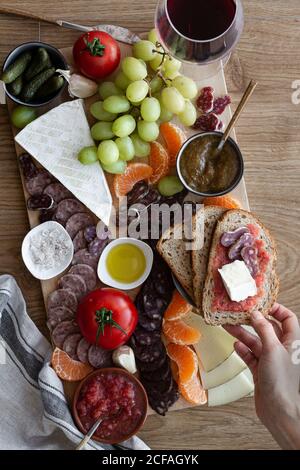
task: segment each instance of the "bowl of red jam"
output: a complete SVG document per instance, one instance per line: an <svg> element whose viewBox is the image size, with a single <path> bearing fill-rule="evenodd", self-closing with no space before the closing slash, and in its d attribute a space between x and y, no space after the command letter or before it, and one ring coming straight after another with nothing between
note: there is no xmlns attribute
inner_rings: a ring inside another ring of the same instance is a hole
<svg viewBox="0 0 300 470"><path fill-rule="evenodd" d="M147 395L142 385L136 377L123 369L113 368L106 368L97 370L88 375L79 385L75 393L73 403L73 415L76 423L81 432L86 434L93 425L101 416L105 419L99 426L92 438L96 441L109 444L116 444L124 441L135 435L141 428L146 420L148 404Z"/></svg>

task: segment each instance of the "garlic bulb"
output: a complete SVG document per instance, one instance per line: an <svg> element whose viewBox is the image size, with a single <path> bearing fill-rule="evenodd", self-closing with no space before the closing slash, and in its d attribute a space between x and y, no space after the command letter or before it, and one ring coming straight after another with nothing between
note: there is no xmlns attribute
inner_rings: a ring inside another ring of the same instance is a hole
<svg viewBox="0 0 300 470"><path fill-rule="evenodd" d="M71 74L70 70L65 70L57 69L56 71L68 81L69 85L68 89L69 93L72 98L76 97L81 98L87 98L96 94L98 87L97 83L81 75L75 73Z"/></svg>
<svg viewBox="0 0 300 470"><path fill-rule="evenodd" d="M113 353L112 359L113 359L114 364L123 368L129 372L133 374L137 372L135 358L133 350L128 346L127 345L123 345L116 349Z"/></svg>

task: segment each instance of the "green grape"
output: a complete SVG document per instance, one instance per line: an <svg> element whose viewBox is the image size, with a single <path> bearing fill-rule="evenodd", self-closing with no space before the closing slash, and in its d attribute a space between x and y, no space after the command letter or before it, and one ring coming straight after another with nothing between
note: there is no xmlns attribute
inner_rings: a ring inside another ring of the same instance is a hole
<svg viewBox="0 0 300 470"><path fill-rule="evenodd" d="M162 100L162 102L166 109L174 114L178 114L182 112L183 112L185 105L185 101L183 97L175 87L166 87L168 88L164 88L161 94Z"/></svg>
<svg viewBox="0 0 300 470"><path fill-rule="evenodd" d="M159 128L156 122L147 122L142 120L138 122L137 126L138 130L138 134L141 139L147 142L151 142L156 140L158 138L159 134Z"/></svg>
<svg viewBox="0 0 300 470"><path fill-rule="evenodd" d="M182 124L186 126L192 126L195 122L197 118L197 112L193 104L188 100L185 102L185 106L184 111L177 115Z"/></svg>
<svg viewBox="0 0 300 470"><path fill-rule="evenodd" d="M150 144L139 137L139 135L135 133L131 135L131 139L133 143L136 157L141 157L141 158L149 156L150 152Z"/></svg>
<svg viewBox="0 0 300 470"><path fill-rule="evenodd" d="M90 147L86 147L82 148L78 154L78 159L82 164L87 165L92 164L98 161L97 152L97 147L95 146L88 146Z"/></svg>
<svg viewBox="0 0 300 470"><path fill-rule="evenodd" d="M132 116L127 114L122 116L115 120L112 126L112 130L115 135L119 137L125 137L129 135L134 131L136 126L136 122L134 118Z"/></svg>
<svg viewBox="0 0 300 470"><path fill-rule="evenodd" d="M145 65L139 60L133 57L125 57L122 62L122 70L126 76L130 81L136 81L145 79L147 76L147 69Z"/></svg>
<svg viewBox="0 0 300 470"><path fill-rule="evenodd" d="M113 140L108 140L101 142L98 147L97 156L101 163L105 165L109 165L118 161L119 157L119 152L118 148L116 144Z"/></svg>
<svg viewBox="0 0 300 470"><path fill-rule="evenodd" d="M111 96L118 95L122 94L122 92L113 82L105 81L100 84L98 90L100 96L104 101L107 97Z"/></svg>
<svg viewBox="0 0 300 470"><path fill-rule="evenodd" d="M116 77L115 80L115 85L122 90L125 91L131 82L121 70Z"/></svg>
<svg viewBox="0 0 300 470"><path fill-rule="evenodd" d="M135 150L134 145L132 140L128 135L127 137L119 138L116 139L115 142L118 147L119 151L119 158L124 161L128 161L133 159L135 155Z"/></svg>
<svg viewBox="0 0 300 470"><path fill-rule="evenodd" d="M161 67L165 60L165 58L162 54L158 53L157 53L155 57L150 61L150 66L152 69L152 70L156 71ZM157 48L155 49L163 54L164 50L161 46Z"/></svg>
<svg viewBox="0 0 300 470"><path fill-rule="evenodd" d="M101 165L104 171L108 172L106 173L117 174L124 174L125 170L126 170L127 164L126 162L121 160L117 160L117 161L108 165L106 165L102 163Z"/></svg>
<svg viewBox="0 0 300 470"><path fill-rule="evenodd" d="M194 98L197 94L198 92L196 84L193 80L188 77L180 75L178 75L172 82L172 86L173 86L181 93L183 97L190 100Z"/></svg>
<svg viewBox="0 0 300 470"><path fill-rule="evenodd" d="M149 86L147 82L143 80L137 80L139 81L135 81L129 85L126 91L126 95L127 99L133 103L138 103L142 101L147 95L149 90Z"/></svg>
<svg viewBox="0 0 300 470"><path fill-rule="evenodd" d="M149 97L144 99L141 105L141 115L144 120L145 121L150 122L154 122L158 120L160 116L161 111L159 102L156 98L152 97Z"/></svg>
<svg viewBox="0 0 300 470"><path fill-rule="evenodd" d="M156 55L155 49L152 42L147 40L141 40L133 45L133 56L138 59L141 59L147 62L147 61L151 61Z"/></svg>
<svg viewBox="0 0 300 470"><path fill-rule="evenodd" d="M111 122L107 122L101 121L102 122L98 122L92 126L91 130L91 134L93 139L98 141L111 139L114 137L114 133L112 130L112 124Z"/></svg>
<svg viewBox="0 0 300 470"><path fill-rule="evenodd" d="M130 104L126 97L122 95L123 96L111 96L105 99L103 103L103 109L111 113L118 114L126 112L128 112L130 108Z"/></svg>
<svg viewBox="0 0 300 470"><path fill-rule="evenodd" d="M159 42L159 40L157 32L155 28L153 28L148 34L148 40L152 42L152 43L156 45L157 42Z"/></svg>
<svg viewBox="0 0 300 470"><path fill-rule="evenodd" d="M94 103L93 103L90 108L90 112L94 118L99 119L97 120L109 122L113 121L117 118L117 114L113 114L108 112L104 110L102 101L98 101Z"/></svg>
<svg viewBox="0 0 300 470"><path fill-rule="evenodd" d="M168 57L166 57L163 68L163 71L165 78L169 78L171 79L175 78L174 75L174 74L178 74L179 71L181 67L181 62L178 60L174 58Z"/></svg>
<svg viewBox="0 0 300 470"><path fill-rule="evenodd" d="M161 179L158 184L158 189L161 195L164 196L169 197L174 195L182 191L184 188L180 180L177 176L166 176Z"/></svg>
<svg viewBox="0 0 300 470"><path fill-rule="evenodd" d="M159 119L162 122L168 122L172 120L173 118L173 113L168 110L167 109L162 103L160 103L161 111Z"/></svg>
<svg viewBox="0 0 300 470"><path fill-rule="evenodd" d="M150 89L152 94L159 92L163 87L164 84L162 79L158 76L155 76L150 82Z"/></svg>

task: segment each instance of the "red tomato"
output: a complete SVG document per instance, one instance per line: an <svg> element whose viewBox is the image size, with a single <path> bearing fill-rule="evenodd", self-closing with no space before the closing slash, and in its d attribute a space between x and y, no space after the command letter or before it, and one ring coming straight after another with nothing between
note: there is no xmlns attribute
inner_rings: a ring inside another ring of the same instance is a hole
<svg viewBox="0 0 300 470"><path fill-rule="evenodd" d="M115 39L105 32L95 31L91 31L80 36L73 46L73 55L75 63L83 75L84 75L92 79L99 79L104 78L112 73L119 65L121 55L119 46Z"/></svg>
<svg viewBox="0 0 300 470"><path fill-rule="evenodd" d="M129 296L122 292L111 288L102 288L94 291L85 296L78 306L77 315L77 321L81 331L86 340L91 343L106 349L115 349L127 342L137 326L138 314L135 306Z"/></svg>

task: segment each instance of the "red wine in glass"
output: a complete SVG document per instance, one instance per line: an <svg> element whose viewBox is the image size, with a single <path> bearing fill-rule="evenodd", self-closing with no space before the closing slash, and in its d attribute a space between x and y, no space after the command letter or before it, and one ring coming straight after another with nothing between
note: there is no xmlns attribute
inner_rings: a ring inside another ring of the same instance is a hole
<svg viewBox="0 0 300 470"><path fill-rule="evenodd" d="M156 27L163 46L174 56L180 60L190 62L201 64L208 64L223 59L228 56L238 41L242 32L243 26L243 12L242 5L240 0L160 0L156 13Z"/></svg>

